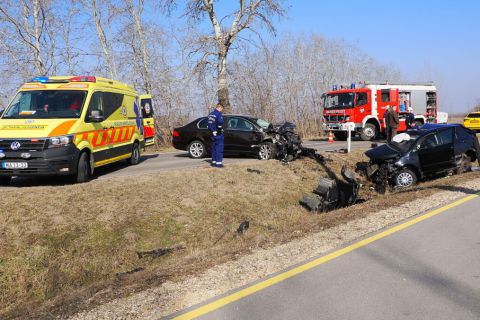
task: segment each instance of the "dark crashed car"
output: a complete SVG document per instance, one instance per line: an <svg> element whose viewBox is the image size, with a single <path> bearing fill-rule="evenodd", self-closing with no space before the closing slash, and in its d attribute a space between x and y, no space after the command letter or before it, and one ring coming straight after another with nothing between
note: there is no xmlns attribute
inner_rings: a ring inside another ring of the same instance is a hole
<svg viewBox="0 0 480 320"><path fill-rule="evenodd" d="M263 160L274 158L274 149L273 140L267 132L271 126L267 121L254 117L242 115L224 115L224 155L238 155L240 154L256 156ZM173 138L173 145L176 149L188 151L191 158L201 158L209 155L212 141L210 132L207 127L207 117L203 117L193 121L185 126L174 129L172 134Z"/></svg>
<svg viewBox="0 0 480 320"><path fill-rule="evenodd" d="M472 162L480 160L480 147L475 132L459 124L427 124L417 129L396 135L392 142L371 149L365 152L370 161L365 171L369 179L376 182L384 180L396 187L408 187L413 185L418 181L431 176L437 176L452 172L459 173L469 170Z"/></svg>

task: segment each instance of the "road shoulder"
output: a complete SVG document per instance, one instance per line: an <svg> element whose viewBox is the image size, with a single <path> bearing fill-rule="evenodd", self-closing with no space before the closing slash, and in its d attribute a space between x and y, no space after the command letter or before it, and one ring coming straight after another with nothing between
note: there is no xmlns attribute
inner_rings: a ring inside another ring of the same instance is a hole
<svg viewBox="0 0 480 320"><path fill-rule="evenodd" d="M367 235L415 216L445 205L451 202L472 194L480 190L480 179L475 179L464 183L447 191L438 192L426 198L414 200L397 207L389 208L326 230L268 249L260 249L235 261L231 261L211 268L199 276L188 278L179 282L166 282L162 286L134 294L126 298L116 300L100 306L90 311L77 314L71 319L95 319L100 318L111 319L120 317L150 319L159 318L190 307L256 281L289 268L294 265L317 257Z"/></svg>

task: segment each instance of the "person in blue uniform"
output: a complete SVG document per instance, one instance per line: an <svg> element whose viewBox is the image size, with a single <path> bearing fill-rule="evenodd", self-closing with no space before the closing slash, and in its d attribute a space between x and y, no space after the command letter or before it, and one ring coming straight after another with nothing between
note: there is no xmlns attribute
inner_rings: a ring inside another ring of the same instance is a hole
<svg viewBox="0 0 480 320"><path fill-rule="evenodd" d="M223 168L223 157L224 145L223 122L223 115L222 117L223 105L218 103L213 111L209 114L208 119L208 128L212 135L211 156L212 158L211 165L218 168Z"/></svg>

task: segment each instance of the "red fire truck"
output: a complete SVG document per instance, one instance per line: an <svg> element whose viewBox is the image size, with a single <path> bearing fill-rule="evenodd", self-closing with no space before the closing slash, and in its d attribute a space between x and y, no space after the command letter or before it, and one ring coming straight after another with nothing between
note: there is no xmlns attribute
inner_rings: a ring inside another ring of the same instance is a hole
<svg viewBox="0 0 480 320"><path fill-rule="evenodd" d="M417 124L422 125L428 122L436 124L438 113L436 87L431 83L401 83L379 82L361 82L358 86L354 84L340 87L333 86L333 90L323 95L323 113L325 129L333 132L336 140L347 140L347 130L353 123L355 128L351 135L360 135L361 139L367 141L375 138L385 132L384 113L389 105L399 114L400 123L397 131L401 132L407 130L405 121L409 106L413 108Z"/></svg>

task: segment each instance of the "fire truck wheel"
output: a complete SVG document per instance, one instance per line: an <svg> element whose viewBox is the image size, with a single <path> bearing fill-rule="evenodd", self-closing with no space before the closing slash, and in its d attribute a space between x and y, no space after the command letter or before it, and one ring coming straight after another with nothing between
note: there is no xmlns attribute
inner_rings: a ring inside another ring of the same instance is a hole
<svg viewBox="0 0 480 320"><path fill-rule="evenodd" d="M132 150L131 157L127 159L127 161L129 165L137 165L140 161L140 148L138 142L135 142L132 147Z"/></svg>
<svg viewBox="0 0 480 320"><path fill-rule="evenodd" d="M347 132L339 131L341 132L334 132L335 140L342 141L346 141L347 139Z"/></svg>
<svg viewBox="0 0 480 320"><path fill-rule="evenodd" d="M396 173L393 179L394 186L399 187L409 187L415 185L417 181L417 178L415 173L409 169L405 168L403 168Z"/></svg>
<svg viewBox="0 0 480 320"><path fill-rule="evenodd" d="M11 176L0 176L0 185L8 185L10 182L12 178Z"/></svg>
<svg viewBox="0 0 480 320"><path fill-rule="evenodd" d="M377 129L375 125L370 123L367 123L360 133L360 136L363 141L370 141L374 139L377 135Z"/></svg>
<svg viewBox="0 0 480 320"><path fill-rule="evenodd" d="M86 152L82 152L79 158L79 159L77 167L77 172L75 176L74 177L74 182L79 183L84 183L89 181L90 179L90 173L91 173L88 154Z"/></svg>

